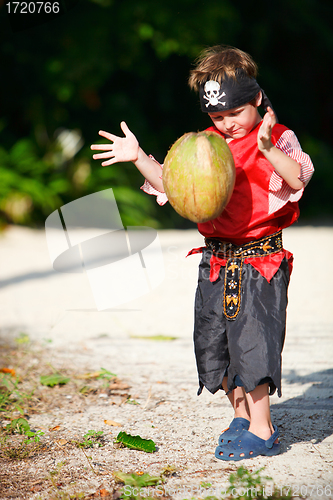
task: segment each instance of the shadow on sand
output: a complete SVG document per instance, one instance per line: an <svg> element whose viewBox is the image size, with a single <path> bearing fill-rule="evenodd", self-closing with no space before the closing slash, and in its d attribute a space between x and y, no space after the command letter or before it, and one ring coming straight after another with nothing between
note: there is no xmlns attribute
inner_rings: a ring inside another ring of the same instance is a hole
<svg viewBox="0 0 333 500"><path fill-rule="evenodd" d="M296 371L292 370L283 376L284 382L290 385L295 384L310 385L303 394L271 406L272 420L279 428L282 439L283 447L283 451L289 450L292 444L300 442L310 442L315 445L321 443L324 439L333 434L333 369L328 369L303 376L298 375Z"/></svg>

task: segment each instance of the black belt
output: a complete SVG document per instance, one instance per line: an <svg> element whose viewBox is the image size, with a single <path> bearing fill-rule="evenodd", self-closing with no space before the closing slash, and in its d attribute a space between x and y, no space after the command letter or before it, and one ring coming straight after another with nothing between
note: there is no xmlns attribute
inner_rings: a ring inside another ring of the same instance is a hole
<svg viewBox="0 0 333 500"><path fill-rule="evenodd" d="M225 272L224 291L223 305L226 318L231 320L235 319L240 309L241 297L241 284L243 263L245 258L260 257L276 253L282 250L282 232L281 230L271 235L239 246L215 238L205 238L205 244L217 257L227 259Z"/></svg>

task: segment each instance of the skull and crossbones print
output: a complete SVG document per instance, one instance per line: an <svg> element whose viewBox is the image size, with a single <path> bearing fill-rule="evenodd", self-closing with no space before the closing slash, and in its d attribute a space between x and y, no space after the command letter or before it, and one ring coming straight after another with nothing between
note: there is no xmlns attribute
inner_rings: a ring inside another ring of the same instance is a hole
<svg viewBox="0 0 333 500"><path fill-rule="evenodd" d="M224 107L226 105L226 101L222 102L219 100L226 95L223 91L219 96L220 90L220 85L217 81L209 80L211 81L207 81L204 87L205 95L202 97L207 100L206 107L211 106L216 106L221 103Z"/></svg>

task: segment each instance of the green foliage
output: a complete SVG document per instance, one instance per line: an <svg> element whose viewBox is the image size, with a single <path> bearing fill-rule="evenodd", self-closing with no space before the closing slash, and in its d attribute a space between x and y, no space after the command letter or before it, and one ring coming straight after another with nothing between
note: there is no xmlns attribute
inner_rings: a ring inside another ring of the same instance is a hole
<svg viewBox="0 0 333 500"><path fill-rule="evenodd" d="M211 488L212 486L212 484L208 482L201 482L200 485L201 487L206 489L207 488Z"/></svg>
<svg viewBox="0 0 333 500"><path fill-rule="evenodd" d="M248 499L255 498L264 498L264 486L265 482L272 480L272 478L268 477L261 477L262 468L254 472L251 472L243 466L242 466L237 469L236 474L231 474L229 478L230 485L226 492L234 496L235 492L240 491L240 495L234 498L241 498L245 495L242 492L246 491L246 495Z"/></svg>
<svg viewBox="0 0 333 500"><path fill-rule="evenodd" d="M255 499L258 500L262 499L271 500L279 499L282 500L290 500L292 497L290 488L277 488L274 484L272 478L261 475L264 468L251 472L243 466L242 466L229 476L229 485L223 494L223 498L239 500ZM139 500L151 498L147 493L152 494L153 499L161 496L162 490L158 489L154 495L154 487L164 483L165 469L160 476L151 476L146 473L132 473L130 474L119 471L113 472L116 483L121 483L125 485L121 490L121 498L128 500ZM201 482L200 488L208 490L214 486L208 482ZM218 497L213 495L204 496L202 500L218 500ZM167 466L172 474L176 468ZM287 490L286 494L281 490ZM191 500L197 500L193 496ZM152 489L146 489L149 487L153 487Z"/></svg>
<svg viewBox="0 0 333 500"><path fill-rule="evenodd" d="M134 473L128 474L121 471L117 471L113 473L116 480L120 482L130 486L141 488L141 487L152 486L161 483L161 476L151 476L147 473L140 474Z"/></svg>
<svg viewBox="0 0 333 500"><path fill-rule="evenodd" d="M135 405L139 405L141 404L134 399L132 399L128 398L125 403L128 404Z"/></svg>
<svg viewBox="0 0 333 500"><path fill-rule="evenodd" d="M261 468L253 472L251 472L243 466L242 466L237 469L235 474L230 474L229 481L230 485L226 491L228 497L237 500L254 499L258 500L263 499L271 500L275 499L288 500L292 498L291 490L289 488L287 495L285 495L278 489L274 486L272 477L260 475L265 468Z"/></svg>
<svg viewBox="0 0 333 500"><path fill-rule="evenodd" d="M333 182L333 148L328 144L321 140L306 135L302 139L302 145L304 149L311 157L315 167L315 173L309 185L309 188L305 190L301 204L302 213L306 217L320 219L328 218L331 213L332 204L331 197ZM307 204L308 199L311 199L311 203ZM303 211L304 204L305 206Z"/></svg>
<svg viewBox="0 0 333 500"><path fill-rule="evenodd" d="M33 390L29 393L25 393L19 389L19 384L20 382L18 377L14 377L9 374L0 372L0 412L9 412L14 408L19 411L23 415L24 413L23 406L32 396L34 391Z"/></svg>
<svg viewBox="0 0 333 500"><path fill-rule="evenodd" d="M116 378L115 377L117 375L104 368L101 368L97 375L96 380L100 380L103 381L103 386L104 388L108 388L109 386L109 382Z"/></svg>
<svg viewBox="0 0 333 500"><path fill-rule="evenodd" d="M156 451L156 446L153 440L148 440L144 439L139 436L133 436L122 431L117 435L115 442L117 443L121 443L128 448L148 452L146 453L151 453Z"/></svg>
<svg viewBox="0 0 333 500"><path fill-rule="evenodd" d="M15 342L20 345L21 344L28 344L30 341L29 335L22 332L21 332L17 338L15 338Z"/></svg>
<svg viewBox="0 0 333 500"><path fill-rule="evenodd" d="M25 434L25 433L30 431L30 427L26 419L22 418L17 418L19 419L14 419L11 423L6 426L6 430L15 433L13 432L17 432L20 434Z"/></svg>
<svg viewBox="0 0 333 500"><path fill-rule="evenodd" d="M1 452L5 457L13 459L24 459L38 451L40 447L40 437L45 434L41 431L32 431L29 424L26 419L22 418L11 420L11 423L6 426L5 430L1 432L0 438ZM25 436L14 443L10 438L10 434L17 434Z"/></svg>
<svg viewBox="0 0 333 500"><path fill-rule="evenodd" d="M10 433L15 433L23 434L29 438L29 439L25 441L28 444L32 442L34 442L39 443L40 439L40 435L41 436L45 434L41 431L31 431L30 426L26 419L22 418L17 418L19 419L13 419L11 423L6 426L6 431Z"/></svg>
<svg viewBox="0 0 333 500"><path fill-rule="evenodd" d="M170 206L158 207L154 198L139 191L143 178L132 164L122 164L103 168L98 161L93 160L89 145L100 140L98 130L103 129L121 135L119 124L124 118L137 137L143 149L162 163L169 146L185 132L207 128L210 119L199 111L198 98L187 88L187 79L194 60L202 48L217 44L237 46L253 55L259 66L259 81L271 99L280 121L295 130L305 151L320 148L314 155L316 173L301 204L302 212L310 217L333 214L328 194L333 188L332 174L326 170L333 151L328 147L332 137L330 73L330 65L322 62L332 60L333 50L330 2L303 1L281 2L280 9L290 13L281 25L273 2L259 2L256 10L249 1L213 0L208 3L170 0L162 0L157 4L151 0L116 2L112 0L88 0L78 2L63 16L39 26L12 33L4 6L0 10L0 66L6 69L1 76L0 136L0 223L12 222L22 224L41 225L52 211L77 198L108 188L113 188L124 225L145 225L155 227L196 227L177 215Z"/></svg>
<svg viewBox="0 0 333 500"><path fill-rule="evenodd" d="M40 377L40 381L42 385L47 385L45 386L53 387L56 385L63 385L67 384L70 380L70 378L63 376L64 375L54 373L54 374L42 376Z"/></svg>
<svg viewBox="0 0 333 500"><path fill-rule="evenodd" d="M101 368L100 371L99 375L95 378L98 380L101 380L110 381L116 377L116 374L115 374L104 368Z"/></svg>
<svg viewBox="0 0 333 500"><path fill-rule="evenodd" d="M80 448L91 448L95 446L93 445L97 445L98 447L102 447L103 445L101 441L103 435L103 431L100 431L90 430L83 436L84 440L81 442L75 442L76 445Z"/></svg>
<svg viewBox="0 0 333 500"><path fill-rule="evenodd" d="M142 500L143 496L144 489L151 486L156 486L162 482L161 476L151 476L147 473L140 474L134 473L130 474L124 473L121 471L117 471L113 473L116 481L125 485L122 489L121 498L128 500ZM147 500L152 497L144 496L145 500Z"/></svg>
<svg viewBox="0 0 333 500"><path fill-rule="evenodd" d="M52 164L41 157L33 141L29 138L24 138L17 141L8 152L4 148L0 148L0 210L10 220L17 223L28 223L32 221L32 213L34 209L39 213L46 215L57 207L61 202L60 194L66 191L68 186L61 174L54 173L54 168Z"/></svg>

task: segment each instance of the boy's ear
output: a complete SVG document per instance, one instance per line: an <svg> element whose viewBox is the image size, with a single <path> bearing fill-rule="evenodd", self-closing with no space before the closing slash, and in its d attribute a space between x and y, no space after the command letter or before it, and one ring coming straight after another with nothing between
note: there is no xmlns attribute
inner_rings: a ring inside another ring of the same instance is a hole
<svg viewBox="0 0 333 500"><path fill-rule="evenodd" d="M262 101L262 93L263 92L259 91L255 98L256 100L256 107L259 107L261 105Z"/></svg>

